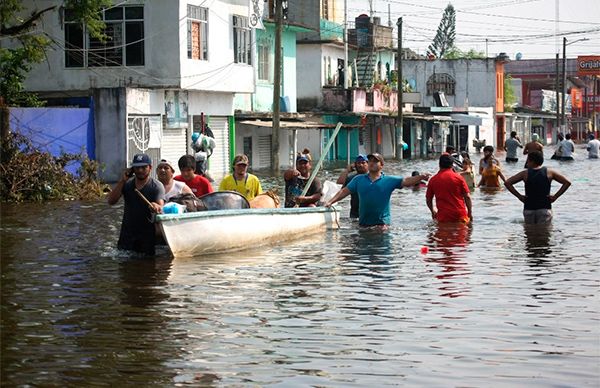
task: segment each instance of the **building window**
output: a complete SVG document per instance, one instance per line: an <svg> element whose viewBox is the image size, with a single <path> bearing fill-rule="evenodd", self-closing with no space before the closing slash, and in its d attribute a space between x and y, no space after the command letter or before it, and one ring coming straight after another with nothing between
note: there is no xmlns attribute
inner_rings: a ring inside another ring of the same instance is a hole
<svg viewBox="0 0 600 388"><path fill-rule="evenodd" d="M72 10L65 10L65 67L74 67L140 66L144 65L144 33L143 6L120 6L106 9L102 11L102 16L106 26L104 32L107 37L104 41L88 36L85 26L77 22Z"/></svg>
<svg viewBox="0 0 600 388"><path fill-rule="evenodd" d="M427 84L427 95L432 95L436 92L442 92L446 95L455 95L455 80L449 75L445 73L436 73L429 77Z"/></svg>
<svg viewBox="0 0 600 388"><path fill-rule="evenodd" d="M322 19L330 20L329 19L329 13L328 0L323 0L321 1L322 13Z"/></svg>
<svg viewBox="0 0 600 388"><path fill-rule="evenodd" d="M187 43L188 59L208 60L208 9L201 7L191 5L187 5L188 29L187 33L188 39Z"/></svg>
<svg viewBox="0 0 600 388"><path fill-rule="evenodd" d="M269 81L271 80L270 73L270 57L271 45L269 40L265 40L258 42L258 80Z"/></svg>
<svg viewBox="0 0 600 388"><path fill-rule="evenodd" d="M250 65L252 64L251 59L251 31L248 24L248 18L246 17L234 15L233 18L234 47L234 63L244 63Z"/></svg>

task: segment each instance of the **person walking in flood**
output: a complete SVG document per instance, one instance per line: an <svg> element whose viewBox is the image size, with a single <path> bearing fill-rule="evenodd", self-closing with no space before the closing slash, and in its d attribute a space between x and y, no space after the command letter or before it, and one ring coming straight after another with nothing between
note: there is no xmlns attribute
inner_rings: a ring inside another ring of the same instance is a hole
<svg viewBox="0 0 600 388"><path fill-rule="evenodd" d="M155 255L155 227L152 221L152 213L162 213L163 200L165 193L163 184L150 176L152 165L151 158L145 154L136 154L133 158L131 168L124 171L122 177L108 195L107 201L110 206L117 203L122 195L124 199L124 210L119 239L117 244L118 248L148 255Z"/></svg>
<svg viewBox="0 0 600 388"><path fill-rule="evenodd" d="M523 148L523 146L520 141L520 140L517 136L517 131L511 131L510 138L505 141L504 148L506 152L506 157L505 161L508 163L514 162L518 162L517 149L519 148Z"/></svg>
<svg viewBox="0 0 600 388"><path fill-rule="evenodd" d="M499 162L495 157L493 153L494 151L494 147L489 145L483 148L483 151L484 157L480 160L479 165L479 172L480 176L482 174L484 169L489 166L492 165L499 165Z"/></svg>
<svg viewBox="0 0 600 388"><path fill-rule="evenodd" d="M441 154L439 161L439 172L431 178L427 186L426 197L426 203L431 213L433 219L439 222L459 222L470 223L472 220L472 203L469 189L465 180L460 174L455 172L452 167L453 163L452 157L447 154Z"/></svg>
<svg viewBox="0 0 600 388"><path fill-rule="evenodd" d="M594 134L590 134L589 137L589 141L586 147L586 148L588 152L588 158L592 159L596 159L599 157L600 143L600 142L597 138L596 140Z"/></svg>
<svg viewBox="0 0 600 388"><path fill-rule="evenodd" d="M574 159L573 155L575 151L575 146L572 140L571 139L571 135L572 134L569 133L565 134L565 138L560 144L560 151L561 153L560 160L565 161L573 161Z"/></svg>
<svg viewBox="0 0 600 388"><path fill-rule="evenodd" d="M532 141L528 142L524 147L523 154L526 155L534 151L538 151L543 153L543 146L539 141L539 135L535 133L532 136Z"/></svg>
<svg viewBox="0 0 600 388"><path fill-rule="evenodd" d="M359 154L355 159L355 162L347 167L340 175L336 183L342 185L342 188L346 187L354 177L358 175L365 174L368 172L368 163L367 156L363 154ZM357 219L359 216L359 201L358 194L351 194L351 199L350 201L351 205L349 218L353 219Z"/></svg>
<svg viewBox="0 0 600 388"><path fill-rule="evenodd" d="M542 152L537 151L533 151L528 154L526 163L527 169L522 171L506 180L505 184L506 188L522 202L524 203L523 215L525 224L542 224L551 222L553 216L552 211L552 204L570 187L571 183L568 179L558 172L542 166L544 160ZM551 182L554 180L562 184L558 191L552 195L550 194L551 188ZM525 193L524 195L515 189L514 185L522 180L525 185Z"/></svg>
<svg viewBox="0 0 600 388"><path fill-rule="evenodd" d="M360 175L356 176L347 186L343 188L331 199L327 202L325 206L329 207L338 201L353 193L358 194L359 200L359 225L363 227L370 227L381 230L386 230L390 223L391 218L390 213L390 200L393 190L405 187L412 187L420 181L429 179L430 174L426 173L415 176L404 178L397 176L388 176L383 173L384 160L383 156L377 153L368 154L368 174Z"/></svg>

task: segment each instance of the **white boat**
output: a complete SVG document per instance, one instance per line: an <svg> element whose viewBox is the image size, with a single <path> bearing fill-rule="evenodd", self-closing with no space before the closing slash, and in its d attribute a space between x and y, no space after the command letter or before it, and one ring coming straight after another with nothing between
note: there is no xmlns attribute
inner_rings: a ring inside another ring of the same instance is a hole
<svg viewBox="0 0 600 388"><path fill-rule="evenodd" d="M156 216L155 220L159 225L165 240L174 256L179 257L200 255L247 249L288 240L300 239L308 235L321 232L328 229L339 229L339 212L333 208L319 207L306 208L235 209L231 210L216 210L195 212L179 214L161 214Z"/></svg>

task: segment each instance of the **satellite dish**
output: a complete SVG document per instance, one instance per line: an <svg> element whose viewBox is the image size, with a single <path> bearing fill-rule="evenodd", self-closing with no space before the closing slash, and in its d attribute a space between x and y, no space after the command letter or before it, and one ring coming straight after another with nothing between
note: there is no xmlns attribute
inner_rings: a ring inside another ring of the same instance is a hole
<svg viewBox="0 0 600 388"><path fill-rule="evenodd" d="M518 52L515 57L517 61L521 60L522 58L522 53Z"/></svg>

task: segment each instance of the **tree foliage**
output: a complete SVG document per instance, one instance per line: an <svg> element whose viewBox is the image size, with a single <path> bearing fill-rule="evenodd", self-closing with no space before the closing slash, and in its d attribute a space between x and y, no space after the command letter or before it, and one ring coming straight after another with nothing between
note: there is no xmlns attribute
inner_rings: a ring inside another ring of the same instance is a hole
<svg viewBox="0 0 600 388"><path fill-rule="evenodd" d="M512 112L517 102L517 97L514 90L512 82L512 78L509 74L504 77L504 83L503 87L504 91L504 112Z"/></svg>
<svg viewBox="0 0 600 388"><path fill-rule="evenodd" d="M24 91L23 83L34 64L42 62L46 57L45 53L52 41L43 31L37 28L44 14L58 10L58 6L51 6L38 10L34 10L27 16L23 16L24 8L21 0L1 0L0 5L0 39L3 39L3 44L0 48L0 94L3 98L6 105L13 106L38 106L42 104L36 95ZM90 35L101 39L105 37L103 33L104 27L100 11L111 5L111 0L65 0L64 4L65 8L72 9L76 19L85 24ZM7 46L6 41L11 42Z"/></svg>
<svg viewBox="0 0 600 388"><path fill-rule="evenodd" d="M461 51L458 47L454 46L445 53L444 59L485 59L486 57L485 53L474 49L470 49L467 51Z"/></svg>
<svg viewBox="0 0 600 388"><path fill-rule="evenodd" d="M54 157L49 153L36 148L27 137L18 133L11 133L0 141L0 200L14 202L27 201L38 201L58 199L99 199L107 186L98 179L97 172L100 168L99 163L89 159L84 153L72 154L63 152L60 156ZM74 162L81 162L77 177L65 171L65 166Z"/></svg>
<svg viewBox="0 0 600 388"><path fill-rule="evenodd" d="M455 31L456 17L455 8L449 3L444 12L436 33L436 35L433 41L428 47L427 55L437 58L443 58L447 51L453 47L456 33Z"/></svg>

